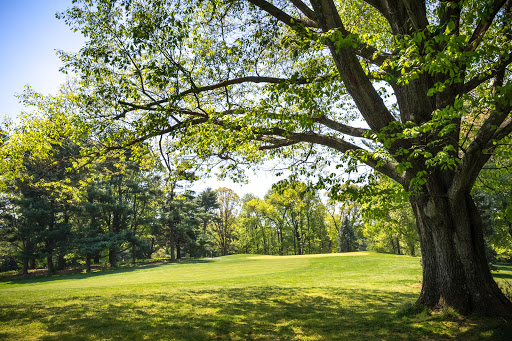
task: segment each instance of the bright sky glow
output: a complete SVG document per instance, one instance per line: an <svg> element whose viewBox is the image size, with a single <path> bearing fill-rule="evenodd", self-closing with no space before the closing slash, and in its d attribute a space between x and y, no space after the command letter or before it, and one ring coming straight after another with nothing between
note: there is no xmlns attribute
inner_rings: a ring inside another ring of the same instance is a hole
<svg viewBox="0 0 512 341"><path fill-rule="evenodd" d="M76 51L81 47L84 40L78 33L74 33L66 26L64 22L55 18L55 13L66 10L71 4L71 0L1 0L0 13L0 121L7 117L15 118L21 111L26 110L18 101L15 95L21 93L26 85L30 85L37 91L44 93L54 93L66 79L65 75L59 72L61 64L56 54L57 49L68 51Z"/></svg>

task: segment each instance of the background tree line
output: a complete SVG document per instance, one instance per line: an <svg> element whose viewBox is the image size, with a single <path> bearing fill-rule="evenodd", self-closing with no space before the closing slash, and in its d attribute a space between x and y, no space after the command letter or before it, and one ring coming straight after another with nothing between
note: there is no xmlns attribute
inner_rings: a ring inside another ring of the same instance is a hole
<svg viewBox="0 0 512 341"><path fill-rule="evenodd" d="M164 160L165 155L149 145L120 150L109 156L95 158L81 165L77 165L82 150L91 148L99 140L89 137L71 138L70 130L76 129L55 113L37 118L33 116L22 119L20 124L11 124L2 134L3 167L0 197L0 267L1 271L20 270L26 274L30 269L47 268L52 273L67 266L81 265L89 272L93 264L108 264L116 267L119 261L167 257L174 260L184 257L200 257L238 253L252 253L281 255L341 252L370 249L388 252L404 253L409 252L405 247L393 248L406 242L401 235L381 236L370 229L378 229L380 225L364 219L362 205L348 200L344 202L328 200L314 187L291 178L275 184L263 199L249 194L241 198L229 188L207 189L198 194L187 190L181 184L197 179L189 165L173 166ZM67 127L56 132L55 127Z"/></svg>
<svg viewBox="0 0 512 341"><path fill-rule="evenodd" d="M3 172L1 178L0 207L0 271L19 270L26 274L30 269L47 268L50 273L68 266L82 265L89 272L94 263L117 266L119 261L135 263L137 259L167 258L173 261L186 257L207 257L240 253L287 255L373 250L398 254L421 255L415 220L405 192L395 183L383 177L374 177L365 186L345 185L339 191L346 194L335 201L313 185L298 180L292 176L273 185L262 199L248 193L242 199L230 188L206 189L198 194L186 189L185 183L198 180L190 163L173 164L164 156L165 145L146 145L119 150L108 156L96 157L81 165L72 164L84 159L81 151L97 144L98 140L90 137L72 138L68 127L56 134L51 125L63 126L56 113L36 119L33 115L16 125L12 124L2 134ZM509 193L511 184L505 167L495 166L486 170L474 192L487 225L486 234L488 260L493 261L497 256L510 257L512 249L511 205ZM496 165L506 163L508 155L503 154Z"/></svg>

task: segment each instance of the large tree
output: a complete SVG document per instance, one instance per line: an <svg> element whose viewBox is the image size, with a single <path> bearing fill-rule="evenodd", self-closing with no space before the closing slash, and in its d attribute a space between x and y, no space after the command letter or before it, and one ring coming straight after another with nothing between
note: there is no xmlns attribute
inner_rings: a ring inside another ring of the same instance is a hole
<svg viewBox="0 0 512 341"><path fill-rule="evenodd" d="M221 187L215 190L218 206L215 210L216 216L210 224L210 232L221 255L224 256L229 254L234 251L234 241L236 238L236 226L241 202L239 197L232 189Z"/></svg>
<svg viewBox="0 0 512 341"><path fill-rule="evenodd" d="M87 43L77 55L62 54L66 67L80 75L82 100L79 104L83 111L91 114L87 122L100 125L96 130L102 133L113 131L110 149L122 143L132 144L166 133L176 140L177 151L205 158L216 155L231 162L228 167L234 167L243 161L258 163L268 157L312 162L299 163L317 172L323 164L342 165L349 159L349 167L356 170L356 163L366 165L394 180L409 192L420 238L423 260L423 284L418 302L431 307L450 306L463 313L512 314L512 303L505 298L492 278L485 257L481 219L470 193L478 174L502 140L512 132L510 67L512 42L510 0L467 0L463 1L389 0L340 1L328 0L212 0L208 1L138 0L76 0L75 7L60 15L75 29L87 36Z"/></svg>

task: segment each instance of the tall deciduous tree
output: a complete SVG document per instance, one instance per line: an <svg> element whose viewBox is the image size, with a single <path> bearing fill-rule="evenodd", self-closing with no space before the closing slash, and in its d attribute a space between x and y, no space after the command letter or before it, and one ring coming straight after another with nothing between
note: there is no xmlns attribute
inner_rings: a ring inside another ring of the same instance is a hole
<svg viewBox="0 0 512 341"><path fill-rule="evenodd" d="M416 218L423 258L423 280L419 303L432 307L450 306L463 313L512 314L512 303L505 298L492 278L485 257L481 219L470 193L478 174L503 139L512 132L510 70L512 42L510 0L462 1L391 0L338 1L332 0L289 1L241 0L180 1L122 0L82 0L61 16L73 27L87 37L87 43L77 55L62 54L67 67L81 76L83 101L80 108L92 114L90 122L110 128L113 123L125 129L112 134L111 148L121 142L133 144L157 135L171 134L179 151L205 157L216 155L231 162L231 168L242 160L258 163L264 156L314 160L311 169L319 175L322 164L342 165L346 157L372 168L394 180L412 194L410 199Z"/></svg>
<svg viewBox="0 0 512 341"><path fill-rule="evenodd" d="M294 253L298 255L327 252L331 249L325 222L325 208L320 199L317 192L310 186L294 179L287 179L274 184L273 188L268 192L265 199L268 204L273 207L273 218L278 227L281 241L281 244L288 239L291 243L286 247L292 247Z"/></svg>
<svg viewBox="0 0 512 341"><path fill-rule="evenodd" d="M364 234L367 238L368 247L373 250L391 252L398 254L407 254L416 255L418 249L419 239L413 212L411 208L408 204L409 198L408 194L396 183L385 177L377 177L374 181L365 188L360 190L364 190L370 192L362 199L361 209L362 219L364 223Z"/></svg>
<svg viewBox="0 0 512 341"><path fill-rule="evenodd" d="M218 206L216 210L216 217L210 225L211 233L220 252L224 256L235 250L233 250L234 244L233 245L236 235L236 220L239 213L240 206L241 204L240 199L234 191L228 188L222 187L215 190Z"/></svg>
<svg viewBox="0 0 512 341"><path fill-rule="evenodd" d="M278 249L275 244L281 243L274 243L274 239L279 239L279 233L278 226L275 225L273 219L274 208L266 201L260 199L250 194L243 196L242 203L242 210L239 218L240 232L239 242L240 246L240 252L249 253L274 254L274 250Z"/></svg>
<svg viewBox="0 0 512 341"><path fill-rule="evenodd" d="M497 252L499 256L512 257L512 150L509 138L508 147L501 150L496 154L493 157L480 174L473 193L484 222L484 235L489 245Z"/></svg>

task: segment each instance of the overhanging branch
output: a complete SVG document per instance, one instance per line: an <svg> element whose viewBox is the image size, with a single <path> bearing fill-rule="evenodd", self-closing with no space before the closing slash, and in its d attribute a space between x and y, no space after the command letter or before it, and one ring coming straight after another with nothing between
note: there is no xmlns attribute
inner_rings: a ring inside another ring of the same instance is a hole
<svg viewBox="0 0 512 341"><path fill-rule="evenodd" d="M293 145L299 143L296 141L294 141L287 139L282 138L278 139L272 137L264 136L259 136L257 139L268 144L259 147L260 150L266 150L277 149Z"/></svg>
<svg viewBox="0 0 512 341"><path fill-rule="evenodd" d="M509 115L510 115L512 108L508 107L497 107L490 115L479 130L475 138L468 147L464 156L459 166L459 172L457 172L452 185L453 190L464 188L472 188L473 185L479 173L482 168L492 155L492 151L496 148L496 144L491 143L494 141L498 141L512 133L512 120Z"/></svg>
<svg viewBox="0 0 512 341"><path fill-rule="evenodd" d="M215 84L199 87L193 87L170 97L140 105L140 104L131 103L124 101L120 101L117 103L130 108L114 118L118 119L121 118L129 112L135 110L154 110L156 106L180 99L190 94L197 94L227 87L233 85L248 83L255 83L278 84L287 83L299 85L308 84L329 79L333 79L339 77L336 75L324 75L326 76L312 77L302 77L294 79L274 77L256 76L249 76L232 79L220 82Z"/></svg>
<svg viewBox="0 0 512 341"><path fill-rule="evenodd" d="M400 183L403 183L404 179L401 175L397 173L395 165L388 161L376 156L369 151L339 138L332 136L324 135L312 132L302 133L290 133L280 128L275 128L266 131L267 135L273 135L282 137L290 141L311 143L328 147L344 153L351 151L361 152L361 156L357 157L358 161L363 163L380 172ZM264 132L265 130L260 131Z"/></svg>
<svg viewBox="0 0 512 341"><path fill-rule="evenodd" d="M355 137L363 138L369 133L371 133L371 130L363 128L359 128L346 125L335 121L328 118L324 115L314 119L314 121L341 133Z"/></svg>
<svg viewBox="0 0 512 341"><path fill-rule="evenodd" d="M493 2L491 6L493 6L489 10L488 15L485 10L482 18L481 18L472 35L464 51L475 51L478 47L483 39L485 34L491 25L494 19L499 11L508 0L498 0Z"/></svg>
<svg viewBox="0 0 512 341"><path fill-rule="evenodd" d="M296 24L299 23L306 27L312 27L317 28L318 26L316 22L310 19L302 19L294 18L280 9L276 7L272 4L266 1L262 0L246 0L249 2L258 7L262 10L266 12L278 20L291 27L294 28L298 25Z"/></svg>
<svg viewBox="0 0 512 341"><path fill-rule="evenodd" d="M501 58L501 60L494 69L490 70L486 73L480 74L469 80L464 84L463 91L464 93L468 93L478 87L478 86L491 79L494 78L501 69L505 68L512 63L512 54L507 54L509 55L503 56L506 58Z"/></svg>
<svg viewBox="0 0 512 341"><path fill-rule="evenodd" d="M312 9L311 9L304 3L300 0L290 0L295 6L300 11L307 17L314 22L316 22L316 16Z"/></svg>
<svg viewBox="0 0 512 341"><path fill-rule="evenodd" d="M292 3L302 12L307 16L308 20L299 19L293 18L285 12L266 1L262 0L246 0L248 1L274 17L286 25L297 31L306 32L296 24L299 23L306 27L320 28L318 21L318 15L300 0L291 0ZM358 55L371 63L379 66L383 64L385 60L389 59L393 55L377 51L375 47L365 43L361 43L355 50ZM330 26L330 28L336 28L341 29L344 36L347 36L352 33L345 29L341 23L341 20L337 14L338 19L334 25Z"/></svg>

